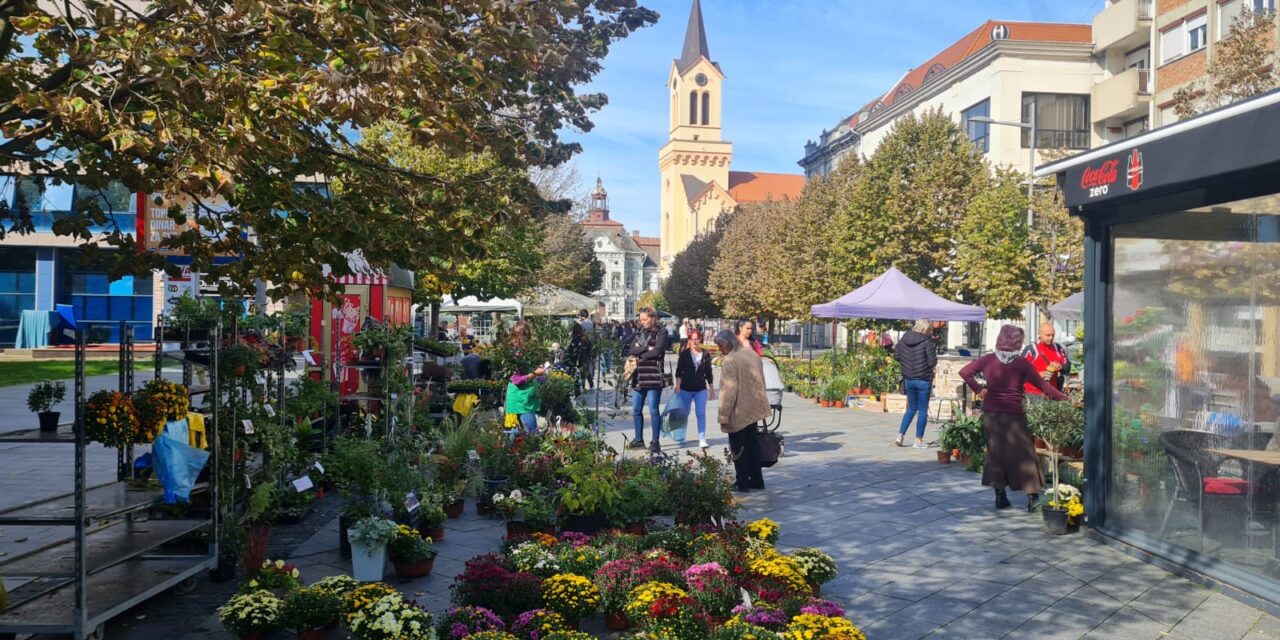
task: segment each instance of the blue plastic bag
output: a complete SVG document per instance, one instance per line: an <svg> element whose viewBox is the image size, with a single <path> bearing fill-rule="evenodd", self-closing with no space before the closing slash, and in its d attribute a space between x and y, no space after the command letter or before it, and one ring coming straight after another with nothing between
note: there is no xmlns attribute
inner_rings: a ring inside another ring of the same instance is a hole
<svg viewBox="0 0 1280 640"><path fill-rule="evenodd" d="M192 447L187 443L187 424L185 419L167 423L164 429L152 444L152 454L154 458L154 468L157 478L162 482L165 504L172 504L177 501L188 502L197 478L209 459L210 452Z"/></svg>
<svg viewBox="0 0 1280 640"><path fill-rule="evenodd" d="M687 423L690 411L687 399L683 393L677 392L671 396L663 410L663 417L662 432L678 443L683 443L686 438Z"/></svg>

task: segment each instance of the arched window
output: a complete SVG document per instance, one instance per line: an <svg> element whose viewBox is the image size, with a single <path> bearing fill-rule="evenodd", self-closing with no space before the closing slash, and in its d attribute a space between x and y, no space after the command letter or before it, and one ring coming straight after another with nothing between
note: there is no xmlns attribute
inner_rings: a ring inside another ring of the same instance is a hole
<svg viewBox="0 0 1280 640"><path fill-rule="evenodd" d="M697 116L698 110L698 99L696 91L691 91L690 94L689 109L690 107L689 122L690 125L698 125L698 120Z"/></svg>
<svg viewBox="0 0 1280 640"><path fill-rule="evenodd" d="M945 71L945 68L940 64L936 63L930 67L925 76L924 81L925 83L929 82Z"/></svg>
<svg viewBox="0 0 1280 640"><path fill-rule="evenodd" d="M913 91L913 87L909 84L904 83L897 89L894 95L895 98L902 96Z"/></svg>
<svg viewBox="0 0 1280 640"><path fill-rule="evenodd" d="M710 97L709 92L703 92L702 97L702 106L701 125L709 125Z"/></svg>

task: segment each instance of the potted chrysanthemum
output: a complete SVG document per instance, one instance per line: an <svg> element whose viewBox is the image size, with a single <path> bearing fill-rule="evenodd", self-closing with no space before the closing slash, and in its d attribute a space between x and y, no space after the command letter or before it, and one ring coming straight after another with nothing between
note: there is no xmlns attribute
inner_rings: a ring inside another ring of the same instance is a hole
<svg viewBox="0 0 1280 640"><path fill-rule="evenodd" d="M406 525L399 525L396 536L390 541L388 548L395 571L397 576L413 578L429 575L433 569L434 561L438 553L431 538L423 538L418 531Z"/></svg>
<svg viewBox="0 0 1280 640"><path fill-rule="evenodd" d="M259 640L265 635L279 628L282 600L269 591L260 590L232 596L218 611L219 620L227 630L244 640Z"/></svg>
<svg viewBox="0 0 1280 640"><path fill-rule="evenodd" d="M327 589L313 586L292 591L283 600L279 618L282 627L294 630L298 640L320 640L325 636L326 630L336 624L340 618L342 603L341 597Z"/></svg>

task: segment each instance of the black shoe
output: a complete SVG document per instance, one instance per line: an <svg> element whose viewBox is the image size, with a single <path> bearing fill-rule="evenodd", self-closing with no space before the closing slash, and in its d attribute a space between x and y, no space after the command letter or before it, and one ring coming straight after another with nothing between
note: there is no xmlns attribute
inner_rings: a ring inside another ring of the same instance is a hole
<svg viewBox="0 0 1280 640"><path fill-rule="evenodd" d="M650 444L649 449L650 452L656 454L661 453L661 444L656 440Z"/></svg>
<svg viewBox="0 0 1280 640"><path fill-rule="evenodd" d="M1010 507L1011 503L1004 489L995 489L995 508L1002 509Z"/></svg>
<svg viewBox="0 0 1280 640"><path fill-rule="evenodd" d="M1028 494L1027 512L1033 512L1037 510L1040 505L1040 494Z"/></svg>
<svg viewBox="0 0 1280 640"><path fill-rule="evenodd" d="M738 493L749 493L750 489L748 487L735 483L732 488L733 492Z"/></svg>
<svg viewBox="0 0 1280 640"><path fill-rule="evenodd" d="M645 446L642 440L632 440L627 446L628 449L643 449Z"/></svg>

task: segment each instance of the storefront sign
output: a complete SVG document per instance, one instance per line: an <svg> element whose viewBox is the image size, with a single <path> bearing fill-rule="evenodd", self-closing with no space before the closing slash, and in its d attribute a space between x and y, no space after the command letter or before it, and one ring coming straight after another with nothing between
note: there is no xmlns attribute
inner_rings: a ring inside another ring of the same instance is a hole
<svg viewBox="0 0 1280 640"><path fill-rule="evenodd" d="M178 299L184 296L196 297L199 287L199 279L198 274L192 272L189 266L183 266L179 276L171 276L165 273L163 280L163 314L170 314Z"/></svg>

